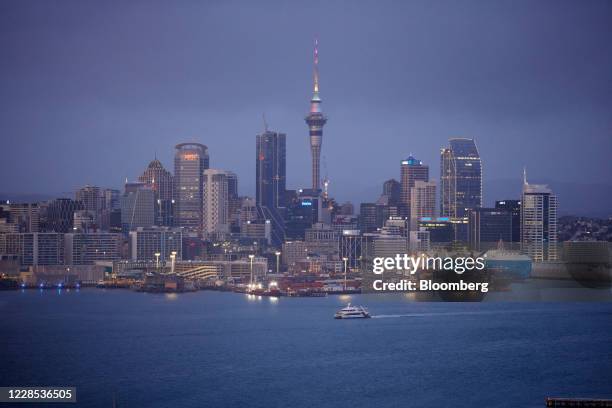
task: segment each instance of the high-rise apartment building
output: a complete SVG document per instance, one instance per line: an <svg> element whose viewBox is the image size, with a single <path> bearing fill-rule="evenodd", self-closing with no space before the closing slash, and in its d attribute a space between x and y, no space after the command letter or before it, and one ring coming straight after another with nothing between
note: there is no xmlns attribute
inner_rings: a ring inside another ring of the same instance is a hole
<svg viewBox="0 0 612 408"><path fill-rule="evenodd" d="M529 184L525 175L523 185L521 205L521 244L522 250L536 262L549 261L558 259L557 238L557 197L547 185Z"/></svg>
<svg viewBox="0 0 612 408"><path fill-rule="evenodd" d="M203 183L202 178L205 170L209 168L209 158L207 146L197 143L182 143L175 146L176 150L174 162L175 208L175 225L185 228L192 231L200 231L202 227Z"/></svg>
<svg viewBox="0 0 612 408"><path fill-rule="evenodd" d="M223 170L213 169L206 169L203 173L203 233L208 237L218 237L223 235L229 233L229 203L228 186L229 172Z"/></svg>
<svg viewBox="0 0 612 408"><path fill-rule="evenodd" d="M120 249L122 241L122 235L118 233L75 233L73 234L65 234L65 263L68 265L82 265L93 264L97 261L112 261L120 259Z"/></svg>
<svg viewBox="0 0 612 408"><path fill-rule="evenodd" d="M0 234L0 254L5 255L14 255L19 259L19 263L25 266L48 265L60 265L64 263L64 234L58 233L9 233L7 234Z"/></svg>

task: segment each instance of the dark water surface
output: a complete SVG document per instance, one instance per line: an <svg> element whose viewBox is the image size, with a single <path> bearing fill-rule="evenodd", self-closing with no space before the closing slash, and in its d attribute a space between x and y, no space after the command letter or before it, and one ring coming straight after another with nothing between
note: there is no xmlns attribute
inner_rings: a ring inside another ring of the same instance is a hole
<svg viewBox="0 0 612 408"><path fill-rule="evenodd" d="M612 398L612 303L414 303L402 295L355 295L349 301L368 306L375 319L338 321L331 318L349 297L305 298L255 298L233 293L203 292L175 295L144 294L121 290L109 291L89 289L76 292L34 291L0 293L0 386L77 386L78 407L111 407L114 393L118 407L411 407L432 406L543 407L545 396L598 397Z"/></svg>

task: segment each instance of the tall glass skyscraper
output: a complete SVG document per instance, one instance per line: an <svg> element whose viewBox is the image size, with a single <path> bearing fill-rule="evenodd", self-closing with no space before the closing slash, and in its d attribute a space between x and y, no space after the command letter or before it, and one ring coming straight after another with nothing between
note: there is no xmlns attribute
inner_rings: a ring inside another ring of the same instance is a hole
<svg viewBox="0 0 612 408"><path fill-rule="evenodd" d="M461 218L467 217L469 209L477 208L482 206L482 165L478 150L473 139L458 138L449 140L449 147L441 149L440 192L440 216L445 217Z"/></svg>
<svg viewBox="0 0 612 408"><path fill-rule="evenodd" d="M278 132L266 131L256 137L256 205L271 208L277 208L286 206L284 202L286 185L286 135Z"/></svg>
<svg viewBox="0 0 612 408"><path fill-rule="evenodd" d="M202 227L203 195L203 171L209 168L209 158L207 146L197 143L182 143L175 146L176 150L174 162L175 200L175 225L186 228L193 231L200 231Z"/></svg>

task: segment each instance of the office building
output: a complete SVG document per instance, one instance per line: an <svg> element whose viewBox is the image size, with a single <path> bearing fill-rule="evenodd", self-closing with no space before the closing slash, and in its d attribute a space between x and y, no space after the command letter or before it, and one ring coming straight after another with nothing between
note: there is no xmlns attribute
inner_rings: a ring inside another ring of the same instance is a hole
<svg viewBox="0 0 612 408"><path fill-rule="evenodd" d="M252 240L264 241L268 244L272 244L272 231L271 224L270 220L259 221L249 221L243 224L240 233L240 237Z"/></svg>
<svg viewBox="0 0 612 408"><path fill-rule="evenodd" d="M331 228L326 224L321 223L317 223L305 231L305 241L310 252L320 255L333 256L338 257L339 253L339 246L340 232Z"/></svg>
<svg viewBox="0 0 612 408"><path fill-rule="evenodd" d="M339 231L348 230L359 230L359 217L356 215L346 215L338 214L334 216L332 221L331 228Z"/></svg>
<svg viewBox="0 0 612 408"><path fill-rule="evenodd" d="M433 218L435 216L436 200L436 183L417 180L411 190L410 196L411 200L410 207L410 230L418 230L418 220L424 217L429 217Z"/></svg>
<svg viewBox="0 0 612 408"><path fill-rule="evenodd" d="M449 140L449 147L441 149L440 192L440 216L455 218L467 216L467 211L482 206L482 164L477 147L473 139L456 138Z"/></svg>
<svg viewBox="0 0 612 408"><path fill-rule="evenodd" d="M288 204L284 230L286 239L293 240L304 240L306 229L311 228L313 224L320 222L320 215L322 211L322 201L319 192L309 189L305 189L299 191L293 196Z"/></svg>
<svg viewBox="0 0 612 408"><path fill-rule="evenodd" d="M96 232L97 228L95 217L93 213L87 210L78 210L74 212L73 231L71 232Z"/></svg>
<svg viewBox="0 0 612 408"><path fill-rule="evenodd" d="M155 223L155 193L151 187L143 183L125 183L125 193L120 197L121 215L121 221L124 232L140 227L152 227Z"/></svg>
<svg viewBox="0 0 612 408"><path fill-rule="evenodd" d="M272 229L272 240L275 245L281 245L285 233L283 217L285 213L284 209L287 205L286 176L286 134L274 132L266 129L262 134L256 136L256 166L255 171L256 181L256 202L259 214L259 222L268 220Z"/></svg>
<svg viewBox="0 0 612 408"><path fill-rule="evenodd" d="M443 244L448 244L454 242L455 230L455 226L449 217L436 217L432 218L424 217L418 220L418 231L429 231L429 239L430 243Z"/></svg>
<svg viewBox="0 0 612 408"><path fill-rule="evenodd" d="M227 173L228 187L228 215L230 227L230 231L234 233L240 232L240 213L241 209L242 199L238 194L238 178L236 174L232 172L228 171Z"/></svg>
<svg viewBox="0 0 612 408"><path fill-rule="evenodd" d="M383 183L383 190L382 194L388 197L388 201L389 205L394 206L399 206L401 197L401 183L394 179L389 179Z"/></svg>
<svg viewBox="0 0 612 408"><path fill-rule="evenodd" d="M162 226L172 226L174 215L174 182L172 174L163 167L162 163L158 159L153 159L143 173L139 176L138 181L148 186L153 190L155 197L155 225Z"/></svg>
<svg viewBox="0 0 612 408"><path fill-rule="evenodd" d="M202 227L203 187L203 182L202 178L205 170L209 168L209 158L207 146L197 143L182 143L175 146L176 151L174 162L175 209L175 217L174 224L192 231L200 231Z"/></svg>
<svg viewBox="0 0 612 408"><path fill-rule="evenodd" d="M418 160L411 155L406 159L401 161L400 188L400 215L409 218L411 213L410 205L411 203L411 193L416 181L420 181L429 182L429 166L423 164L422 161Z"/></svg>
<svg viewBox="0 0 612 408"><path fill-rule="evenodd" d="M284 202L286 186L286 135L284 134L267 130L261 134L256 136L256 201L257 205L272 208L277 208L286 206Z"/></svg>
<svg viewBox="0 0 612 408"><path fill-rule="evenodd" d="M44 227L45 232L52 232L65 233L72 232L74 223L74 213L79 210L84 210L83 205L80 201L76 201L68 198L58 198L49 202L46 209Z"/></svg>
<svg viewBox="0 0 612 408"><path fill-rule="evenodd" d="M521 224L520 220L521 212L521 200L502 200L500 201L496 201L495 206L496 209L509 211L512 216L512 242L520 242L520 232Z"/></svg>
<svg viewBox="0 0 612 408"><path fill-rule="evenodd" d="M512 241L513 219L511 211L493 208L483 208L469 209L469 242L472 249L479 250L484 250L496 248L499 241L508 242Z"/></svg>
<svg viewBox="0 0 612 408"><path fill-rule="evenodd" d="M255 222L257 219L257 207L254 199L250 197L242 197L240 200L241 204L240 209L239 219L240 229L245 224L249 222Z"/></svg>
<svg viewBox="0 0 612 408"><path fill-rule="evenodd" d="M157 227L153 228L139 228L129 233L131 259L135 261L157 261L156 253L159 253L159 262L171 261L171 254L175 252L176 260L182 259L182 233L181 229L175 229L167 227Z"/></svg>
<svg viewBox="0 0 612 408"><path fill-rule="evenodd" d="M305 241L301 240L290 240L283 242L281 251L282 255L282 260L283 264L290 268L295 265L300 261L307 258L308 254L308 245Z"/></svg>
<svg viewBox="0 0 612 408"><path fill-rule="evenodd" d="M120 191L116 189L112 189L106 188L101 191L101 198L102 208L110 211L119 209L120 207L119 199L120 195Z"/></svg>
<svg viewBox="0 0 612 408"><path fill-rule="evenodd" d="M36 203L11 203L9 206L9 217L10 223L16 225L19 232L40 232L40 206Z"/></svg>
<svg viewBox="0 0 612 408"><path fill-rule="evenodd" d="M340 206L339 211L338 210L339 215L346 215L350 216L354 214L354 205L350 202L345 202Z"/></svg>
<svg viewBox="0 0 612 408"><path fill-rule="evenodd" d="M468 211L482 206L482 164L478 150L473 139L456 138L449 140L449 147L441 149L440 188L440 216L449 217L455 226L454 241L468 242Z"/></svg>
<svg viewBox="0 0 612 408"><path fill-rule="evenodd" d="M86 185L76 191L75 196L75 200L81 202L83 206L82 210L86 210L94 214L95 222L97 224L102 204L102 199L101 192L99 187L90 185Z"/></svg>
<svg viewBox="0 0 612 408"><path fill-rule="evenodd" d="M411 252L428 252L431 248L430 232L423 228L418 230L410 230L409 246Z"/></svg>

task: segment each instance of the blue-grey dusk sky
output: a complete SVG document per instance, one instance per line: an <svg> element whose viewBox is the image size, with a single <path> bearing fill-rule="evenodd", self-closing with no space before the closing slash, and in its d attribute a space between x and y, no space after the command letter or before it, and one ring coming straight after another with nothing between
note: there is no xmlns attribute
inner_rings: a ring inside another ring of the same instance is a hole
<svg viewBox="0 0 612 408"><path fill-rule="evenodd" d="M241 194L254 195L255 134L261 131L264 111L272 129L287 133L288 186L294 188L310 184L310 157L305 119L311 94L313 36L320 38L321 98L329 121L325 128L322 154L326 159L332 194L339 200L374 201L384 179L399 178L400 160L412 153L430 165L433 179L438 177L439 151L449 137L475 137L480 150L486 181L520 179L525 164L531 180L553 182L612 184L612 1L303 1L299 2L205 1L5 1L0 2L0 133L1 137L0 192L68 192L86 183L119 188L125 178L135 179L155 155L172 171L173 145L193 140L208 145L212 166L237 172ZM487 203L493 198L484 190Z"/></svg>

